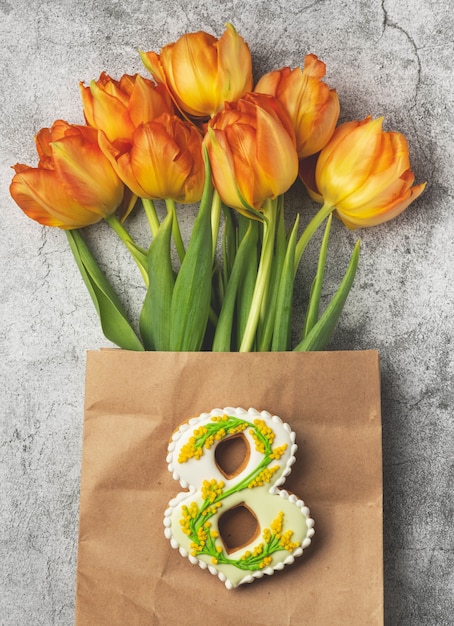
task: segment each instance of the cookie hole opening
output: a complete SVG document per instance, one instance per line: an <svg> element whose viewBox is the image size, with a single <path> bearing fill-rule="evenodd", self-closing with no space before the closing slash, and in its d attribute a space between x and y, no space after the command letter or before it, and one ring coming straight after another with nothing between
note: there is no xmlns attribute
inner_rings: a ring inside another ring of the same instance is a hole
<svg viewBox="0 0 454 626"><path fill-rule="evenodd" d="M241 433L227 438L219 442L215 451L215 461L218 468L225 478L230 479L238 475L246 466L249 460L250 452L249 444L244 435Z"/></svg>
<svg viewBox="0 0 454 626"><path fill-rule="evenodd" d="M257 538L260 532L260 527L257 519L254 513L246 504L242 503L230 509L222 514L219 519L218 524L220 537L228 554L247 546Z"/></svg>

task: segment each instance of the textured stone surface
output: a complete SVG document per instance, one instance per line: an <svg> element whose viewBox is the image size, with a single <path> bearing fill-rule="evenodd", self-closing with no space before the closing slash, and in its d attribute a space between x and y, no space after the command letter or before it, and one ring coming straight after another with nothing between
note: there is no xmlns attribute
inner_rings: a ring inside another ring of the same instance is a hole
<svg viewBox="0 0 454 626"><path fill-rule="evenodd" d="M385 536L385 624L404 626L439 626L452 624L454 579L453 482L453 409L454 207L453 170L454 148L453 13L449 3L441 0L326 0L294 2L149 0L0 0L1 82L0 124L2 141L0 177L1 208L0 250L2 269L0 308L1 391L0 625L72 625L73 619L85 350L108 345L98 327L96 316L61 231L41 228L22 214L9 196L10 164L36 162L32 135L58 118L82 123L78 80L90 81L106 69L112 76L143 71L137 49L158 49L187 31L202 29L220 36L225 22L232 21L251 46L256 76L277 66L301 64L305 53L314 52L327 63L328 81L340 94L342 120L385 115L385 128L399 130L408 137L416 181L428 180L427 192L396 221L362 232L362 259L352 293L330 349L379 349L382 361ZM100 259L133 311L143 295L140 276L104 226L90 231L91 241L103 246ZM335 223L324 298L334 292L356 236ZM304 204L309 212L315 210L299 186L290 195L290 210ZM142 222L134 216L131 228L140 237ZM309 289L301 277L298 299ZM307 263L315 263L315 248L308 253Z"/></svg>

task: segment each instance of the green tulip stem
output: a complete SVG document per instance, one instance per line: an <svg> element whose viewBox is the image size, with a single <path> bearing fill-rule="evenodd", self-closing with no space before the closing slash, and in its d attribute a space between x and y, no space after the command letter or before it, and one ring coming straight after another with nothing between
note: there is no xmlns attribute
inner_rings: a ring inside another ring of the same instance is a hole
<svg viewBox="0 0 454 626"><path fill-rule="evenodd" d="M141 198L144 209L150 228L153 237L155 237L160 225L155 206L153 200L146 198Z"/></svg>
<svg viewBox="0 0 454 626"><path fill-rule="evenodd" d="M114 215L106 218L106 221L123 242L127 248L137 265L142 275L146 286L148 287L149 281L147 267L147 255L145 250L144 250L136 244L129 233L116 216Z"/></svg>
<svg viewBox="0 0 454 626"><path fill-rule="evenodd" d="M325 203L318 212L308 224L297 242L295 253L295 274L298 267L303 253L312 236L323 222L336 208Z"/></svg>
<svg viewBox="0 0 454 626"><path fill-rule="evenodd" d="M180 261L181 263L185 257L186 253L179 225L176 208L175 201L169 198L165 200L166 206L168 213L172 215L173 218L172 223L172 234L173 238Z"/></svg>
<svg viewBox="0 0 454 626"><path fill-rule="evenodd" d="M221 210L222 203L218 191L214 190L213 196L211 217L212 231L212 250L213 264L216 253L217 243L219 230Z"/></svg>
<svg viewBox="0 0 454 626"><path fill-rule="evenodd" d="M269 199L265 201L263 209L263 215L264 219L263 224L264 231L263 236L263 243L256 280L249 312L242 340L240 345L239 352L250 352L254 344L257 328L262 310L263 304L267 295L273 260L276 226L276 202Z"/></svg>

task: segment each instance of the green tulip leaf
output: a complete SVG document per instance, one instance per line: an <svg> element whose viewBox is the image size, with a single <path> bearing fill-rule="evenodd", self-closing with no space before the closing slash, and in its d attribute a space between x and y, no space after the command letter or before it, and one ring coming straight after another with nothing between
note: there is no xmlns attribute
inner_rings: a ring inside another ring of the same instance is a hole
<svg viewBox="0 0 454 626"><path fill-rule="evenodd" d="M236 310L236 342L232 346L232 350L237 351L242 342L250 311L257 277L258 265L258 249L259 233L263 226L256 220L252 220L242 217L250 222L253 232L254 245L251 244L248 261L244 268L244 270L238 285L238 290ZM240 246L242 240L240 227Z"/></svg>
<svg viewBox="0 0 454 626"><path fill-rule="evenodd" d="M264 322L266 313L266 309L269 299L269 292L274 256L277 227L278 225L278 198L273 199L269 198L263 204L261 210L263 217L260 257L249 311L239 347L239 352L247 352L257 350L257 332L259 328Z"/></svg>
<svg viewBox="0 0 454 626"><path fill-rule="evenodd" d="M205 165L206 175L204 191L187 250L176 279L171 305L170 318L170 351L197 351L201 349L206 330L210 310L212 267L212 243L211 210L213 189L211 182L211 173L208 158L205 153Z"/></svg>
<svg viewBox="0 0 454 626"><path fill-rule="evenodd" d="M149 284L140 317L140 329L146 350L168 351L170 347L170 315L172 298L175 281L174 273L171 262L171 240L174 216L170 211L159 227L149 249L148 256L148 274Z"/></svg>
<svg viewBox="0 0 454 626"><path fill-rule="evenodd" d="M305 338L294 348L294 351L314 351L323 350L330 338L334 330L344 306L353 282L356 272L359 258L360 248L360 243L358 240L354 248L347 270L339 287L331 301L318 321L312 328Z"/></svg>
<svg viewBox="0 0 454 626"><path fill-rule="evenodd" d="M277 208L277 226L274 255L271 270L270 282L267 295L267 300L262 307L263 319L259 324L258 331L258 343L257 347L258 351L270 351L276 313L278 293L280 286L281 275L287 249L287 238L285 229L284 208L284 197L282 195L278 197Z"/></svg>
<svg viewBox="0 0 454 626"><path fill-rule="evenodd" d="M223 265L223 275L224 287L228 282L233 268L237 247L237 233L233 219L233 210L223 205L224 225L222 243Z"/></svg>
<svg viewBox="0 0 454 626"><path fill-rule="evenodd" d="M227 286L214 337L212 351L215 352L224 352L232 350L232 331L234 323L235 310L239 286L242 280L248 273L248 267L253 266L256 261L257 229L257 222L250 220L248 230L242 239L238 249Z"/></svg>
<svg viewBox="0 0 454 626"><path fill-rule="evenodd" d="M315 324L318 320L321 294L325 269L328 245L332 219L332 214L330 214L327 223L322 241L316 274L312 286L308 306L303 337L306 337Z"/></svg>
<svg viewBox="0 0 454 626"><path fill-rule="evenodd" d="M295 255L299 217L298 215L290 235L279 281L279 287L276 299L276 309L271 351L285 351L289 349L291 333L291 320L295 272L294 274Z"/></svg>
<svg viewBox="0 0 454 626"><path fill-rule="evenodd" d="M67 230L66 234L74 257L82 277L90 294L99 317L104 335L108 339L121 348L128 350L143 351L144 347L134 331L119 299L113 288L99 267L82 236L78 230Z"/></svg>

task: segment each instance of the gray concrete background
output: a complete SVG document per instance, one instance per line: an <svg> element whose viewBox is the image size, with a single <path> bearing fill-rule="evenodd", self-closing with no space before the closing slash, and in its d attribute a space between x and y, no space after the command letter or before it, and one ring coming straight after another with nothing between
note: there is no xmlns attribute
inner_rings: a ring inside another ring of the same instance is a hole
<svg viewBox="0 0 454 626"><path fill-rule="evenodd" d="M78 81L97 78L104 69L117 78L124 73L144 72L137 49L156 50L188 31L203 29L220 36L225 22L231 21L251 46L256 75L284 65L301 65L305 54L312 51L327 63L329 84L339 90L342 120L385 115L385 129L402 131L409 140L413 167L418 182L428 181L427 191L405 214L388 224L361 232L362 257L355 285L330 349L380 349L382 365L383 399L385 613L387 625L434 626L453 624L453 390L454 176L454 100L453 96L454 20L451 4L445 0L325 0L311 1L226 0L222 2L171 0L0 0L0 44L1 205L0 254L2 259L0 344L1 398L0 622L3 626L68 625L73 622L81 438L86 350L109 345L101 334L92 306L61 231L43 228L26 218L9 197L10 165L18 162L36 164L33 135L59 118L82 123ZM141 277L104 226L89 231L92 243L110 246L99 251L103 265L116 282L121 271L130 285L121 292L133 311L142 298ZM325 296L329 297L340 278L356 235L336 223L333 234ZM301 207L308 216L315 210L299 185L289 196L289 213ZM140 236L142 220L135 215L130 228ZM299 277L299 300L307 293L308 285ZM316 246L307 254L307 263L314 267Z"/></svg>

